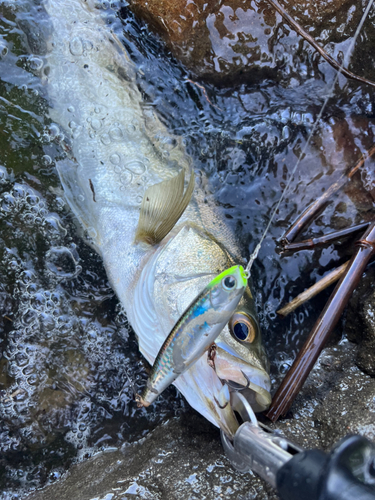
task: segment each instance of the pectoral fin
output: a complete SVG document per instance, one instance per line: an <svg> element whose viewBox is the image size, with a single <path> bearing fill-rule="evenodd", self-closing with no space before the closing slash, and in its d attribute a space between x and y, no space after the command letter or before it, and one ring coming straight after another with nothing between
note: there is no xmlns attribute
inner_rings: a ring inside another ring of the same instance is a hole
<svg viewBox="0 0 375 500"><path fill-rule="evenodd" d="M191 172L190 179L185 193L183 195L185 175L185 171L183 168L180 173L171 179L154 185L148 188L142 200L140 215L137 230L135 237L135 242L143 242L154 245L160 242L173 228L185 210L191 199L194 188L194 171Z"/></svg>

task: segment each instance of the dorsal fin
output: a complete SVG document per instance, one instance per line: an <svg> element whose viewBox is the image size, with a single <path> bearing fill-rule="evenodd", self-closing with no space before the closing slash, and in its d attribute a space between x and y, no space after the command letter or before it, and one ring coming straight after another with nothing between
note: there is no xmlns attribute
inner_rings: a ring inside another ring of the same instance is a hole
<svg viewBox="0 0 375 500"><path fill-rule="evenodd" d="M194 171L191 172L190 179L185 193L183 195L185 175L185 171L183 168L180 173L171 179L162 182L149 187L146 191L142 201L139 220L134 242L143 242L154 245L160 242L173 228L183 213L191 199L194 188Z"/></svg>

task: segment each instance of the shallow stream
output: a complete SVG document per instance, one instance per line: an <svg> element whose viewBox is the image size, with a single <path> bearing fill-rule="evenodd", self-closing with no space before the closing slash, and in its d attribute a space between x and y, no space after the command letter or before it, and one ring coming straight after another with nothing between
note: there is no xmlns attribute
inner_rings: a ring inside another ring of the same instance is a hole
<svg viewBox="0 0 375 500"><path fill-rule="evenodd" d="M48 96L38 76L43 69L41 51L45 14L39 2L4 0L0 5L0 425L0 499L20 498L27 491L58 479L73 461L81 460L104 448L135 441L172 416L185 411L186 402L172 387L150 409L137 410L133 401L130 380L138 387L144 386L148 368L138 352L135 337L106 278L102 262L84 240L62 193L54 162L65 157L64 134L48 117ZM215 199L227 223L234 229L247 259L259 240L308 135L336 73L306 45L288 62L300 71L284 71L278 80L248 85L245 79L232 88L205 84L207 95L166 51L161 42L133 17L124 2L105 2L99 3L107 24L122 41L138 68L138 81L146 106L153 106L172 132L184 137L198 176L204 174L207 197ZM275 388L285 373L327 299L329 291L304 305L284 321L275 314L279 306L313 283L321 275L346 260L352 249L350 243L280 257L276 243L297 215L373 145L375 132L375 102L373 89L340 77L322 120L266 238L253 270L253 286ZM348 188L335 196L333 202L304 233L305 238L374 218L375 175L373 161L369 160ZM355 69L368 78L375 74L374 60L366 52L374 30L375 16L374 8L357 43ZM332 45L336 55L347 47L346 41ZM368 67L359 68L358 60L367 61Z"/></svg>

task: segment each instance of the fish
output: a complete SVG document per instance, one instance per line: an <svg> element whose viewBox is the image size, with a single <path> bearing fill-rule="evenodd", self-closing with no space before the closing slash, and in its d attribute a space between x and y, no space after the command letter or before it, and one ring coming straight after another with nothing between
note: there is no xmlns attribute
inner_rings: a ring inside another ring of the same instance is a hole
<svg viewBox="0 0 375 500"><path fill-rule="evenodd" d="M136 82L137 69L122 44L106 25L100 10L92 0L45 0L43 4L49 19L49 36L45 47L43 79L50 106L49 113L56 134L65 145L66 157L56 164L66 200L77 219L86 239L102 258L109 281L125 310L138 341L140 351L151 366L169 333L192 301L222 271L243 262L241 251L231 230L225 223L217 207L206 200L203 188L204 176L200 171L199 182L194 180L192 159L187 153L182 138L172 134L160 120L152 107L144 102ZM232 317L215 342L215 348L203 353L195 363L173 383L194 408L228 435L233 435L238 425L232 406L223 404L228 387L224 380L232 383L231 391L240 389L256 411L265 410L271 401L268 362L263 345L252 293L248 285Z"/></svg>
<svg viewBox="0 0 375 500"><path fill-rule="evenodd" d="M246 289L248 276L242 266L233 266L212 280L189 306L178 321L164 342L155 360L152 371L142 395L137 395L136 399L139 407L148 406L180 375L190 368L214 342L233 314Z"/></svg>

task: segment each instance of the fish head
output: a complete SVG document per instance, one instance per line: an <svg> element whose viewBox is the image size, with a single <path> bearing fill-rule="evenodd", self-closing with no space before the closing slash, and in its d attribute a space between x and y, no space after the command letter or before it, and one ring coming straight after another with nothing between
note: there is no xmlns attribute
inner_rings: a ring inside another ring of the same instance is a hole
<svg viewBox="0 0 375 500"><path fill-rule="evenodd" d="M186 224L172 235L166 243L158 248L143 268L135 288L133 306L130 310L130 320L137 335L141 352L152 365L164 341L176 323L189 306L209 283L219 279L219 275L226 269L228 274L220 277L221 286L215 288L221 292L212 296L213 307L224 307L228 302L228 293L236 294L240 290L242 297L235 308L229 323L221 332L215 343L215 348L202 353L197 362L184 373L178 377L174 384L186 398L190 405L228 435L233 436L239 426L231 404L231 392L240 390L257 412L265 409L270 403L270 379L268 373L268 365L262 344L259 325L256 315L254 300L242 267L238 266L233 267L233 260L226 250L205 231L192 225ZM235 279L237 285L228 291L223 288L232 282L224 279L228 276Z"/></svg>
<svg viewBox="0 0 375 500"><path fill-rule="evenodd" d="M222 331L216 341L214 351L212 355L212 363L218 377L227 383L232 391L240 391L250 404L255 413L266 410L271 402L270 390L271 386L269 374L269 364L262 341L260 327L250 286L247 286L246 290L229 322Z"/></svg>

